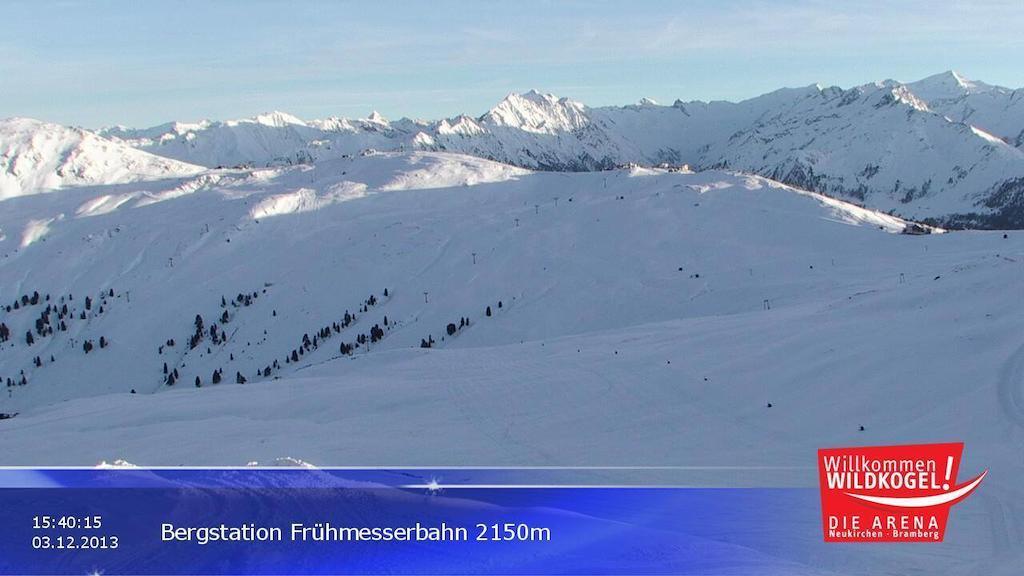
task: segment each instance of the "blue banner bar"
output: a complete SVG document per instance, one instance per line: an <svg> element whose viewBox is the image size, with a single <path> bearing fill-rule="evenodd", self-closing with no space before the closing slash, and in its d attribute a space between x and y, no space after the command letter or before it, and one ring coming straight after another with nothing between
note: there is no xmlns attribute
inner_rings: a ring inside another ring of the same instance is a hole
<svg viewBox="0 0 1024 576"><path fill-rule="evenodd" d="M552 470L339 470L261 469L195 470L76 469L72 470L0 470L0 571L4 574L414 574L680 574L793 572L806 541L772 527L805 525L810 535L819 535L817 493L809 489L710 489L643 485L607 487L550 483Z"/></svg>

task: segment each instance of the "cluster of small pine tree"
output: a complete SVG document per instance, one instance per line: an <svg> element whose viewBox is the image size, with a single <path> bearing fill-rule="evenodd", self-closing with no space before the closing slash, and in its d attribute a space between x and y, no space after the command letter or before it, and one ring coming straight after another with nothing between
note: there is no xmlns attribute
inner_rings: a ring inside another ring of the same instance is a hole
<svg viewBox="0 0 1024 576"><path fill-rule="evenodd" d="M318 349L324 340L330 339L355 323L358 315L346 310L341 318L318 328L311 337L309 332L303 334L301 343L283 356L284 364L296 364L306 354ZM197 348L207 337L215 344L225 344L229 335L215 323L207 327L201 314L197 314L193 324L193 332L189 339L189 351ZM353 342L342 342L339 349L342 354L352 354L355 349L381 340L390 328L389 319L384 315L383 324L374 324L367 333L357 334ZM259 291L251 293L240 293L229 301L222 295L220 306L223 310L220 317L220 325L227 324L233 317L228 306L238 308L251 306L254 300L259 297ZM275 358L271 363L257 369L255 375L259 378L269 378L276 371L281 369L281 362ZM372 294L358 306L358 313L366 313L381 302L377 295ZM180 378L176 368L171 370L165 361L162 371L166 385L172 385ZM223 381L223 367L214 370L209 382L216 384ZM169 339L157 349L160 354L164 354L165 348L174 346L174 339ZM249 381L239 369L235 377L236 383L243 384ZM195 383L197 387L201 387L204 381L201 377L196 376ZM390 292L386 287L383 292L384 299L390 297ZM272 316L277 318L277 310L272 310ZM230 361L235 361L233 352L230 356ZM212 353L211 349L207 347L207 353Z"/></svg>
<svg viewBox="0 0 1024 576"><path fill-rule="evenodd" d="M453 322L446 325L444 333L448 338L456 335L463 329L471 325L469 317L461 317L458 324ZM421 339L420 348L432 348L436 342L430 334L425 338ZM483 314L487 317L492 317L493 313L491 306L487 305ZM497 303L497 308L502 309L503 303L500 299ZM442 340L446 337L443 335Z"/></svg>
<svg viewBox="0 0 1024 576"><path fill-rule="evenodd" d="M24 342L26 346L35 346L41 338L52 337L58 332L68 332L70 323L77 317L82 320L87 320L94 307L94 299L90 296L86 297L84 302L85 310L77 311L73 306L74 299L73 294L62 295L55 301L48 292L44 295L35 290L31 294L25 293L7 306L0 306L0 310L8 314L46 304L34 320L31 329L25 331ZM93 315L102 314L108 305L107 299L115 296L114 290L111 288L98 292L99 308ZM5 321L0 323L0 344L12 342L12 329ZM23 368L18 379L0 378L0 382L4 382L10 387L27 385L28 380ZM40 354L32 358L32 366L36 369L42 368L46 363ZM83 352L87 354L95 348L93 341L88 339L82 343ZM104 336L99 337L99 348L106 348L110 341ZM49 358L50 363L56 362L52 353ZM73 338L71 346L77 345Z"/></svg>
<svg viewBox="0 0 1024 576"><path fill-rule="evenodd" d="M24 370L21 370L17 378L6 377L5 382L7 388L11 388L19 386L23 386L27 385L28 381ZM0 380L4 380L1 377Z"/></svg>

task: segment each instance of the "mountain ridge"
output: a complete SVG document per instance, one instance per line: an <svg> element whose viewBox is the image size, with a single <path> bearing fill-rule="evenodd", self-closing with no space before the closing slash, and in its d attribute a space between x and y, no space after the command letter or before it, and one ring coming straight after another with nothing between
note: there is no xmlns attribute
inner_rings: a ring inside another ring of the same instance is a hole
<svg viewBox="0 0 1024 576"><path fill-rule="evenodd" d="M152 154L80 128L73 128L26 118L7 118L0 121L0 200L28 194L51 191L68 186L123 183L194 175L203 171L203 167Z"/></svg>
<svg viewBox="0 0 1024 576"><path fill-rule="evenodd" d="M696 169L726 168L756 174L912 219L950 227L1024 228L1024 92L968 80L957 72L949 71L910 83L887 80L846 88L817 85L780 89L738 102L677 100L669 107L646 100L631 105L590 107L578 101L534 90L509 94L483 115L462 115L434 121L403 119L389 121L376 112L364 119L331 118L307 121L284 112L270 112L239 120L168 123L145 129L108 128L97 131L98 136L159 156L209 168L306 164L361 154L368 150L421 150L463 153L533 170L566 171L603 170L627 164L686 164Z"/></svg>

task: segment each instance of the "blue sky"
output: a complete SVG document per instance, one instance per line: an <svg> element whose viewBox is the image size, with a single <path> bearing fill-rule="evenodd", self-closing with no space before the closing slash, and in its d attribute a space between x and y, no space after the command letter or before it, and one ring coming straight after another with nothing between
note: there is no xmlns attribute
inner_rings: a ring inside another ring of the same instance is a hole
<svg viewBox="0 0 1024 576"><path fill-rule="evenodd" d="M814 84L849 86L886 78L908 81L952 68L971 78L1013 87L1023 87L1024 2L995 0L976 2L917 1L887 2L850 1L624 2L530 1L332 2L44 1L4 3L0 10L0 117L27 116L62 123L94 127L117 123L143 127L174 119L238 118L277 108L307 118L335 115L361 117L376 109L388 117L441 118L459 113L482 114L508 93L534 88L596 105L632 103L646 96L665 103L680 99L743 99L780 87Z"/></svg>

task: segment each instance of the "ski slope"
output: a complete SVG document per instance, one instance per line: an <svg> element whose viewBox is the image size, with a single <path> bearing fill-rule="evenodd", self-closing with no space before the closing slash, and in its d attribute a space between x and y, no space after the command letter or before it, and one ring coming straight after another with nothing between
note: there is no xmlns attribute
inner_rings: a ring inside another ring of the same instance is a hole
<svg viewBox="0 0 1024 576"><path fill-rule="evenodd" d="M27 384L2 389L0 412L18 415L0 422L0 453L5 464L242 465L292 459L315 465L468 465L703 466L686 477L697 485L815 486L815 450L823 446L964 440L964 471L991 470L983 492L956 507L948 558L919 547L891 547L808 562L812 572L871 573L866 558L926 572L1012 574L1022 557L1024 405L1020 286L1024 276L1024 236L987 231L907 236L904 221L753 176L717 171L692 173L640 168L584 173L533 172L465 155L416 152L379 153L282 168L216 170L194 177L92 187L6 200L0 218L0 305L39 291L40 303L0 312L13 337L0 346L0 378L26 376ZM25 341L46 303L70 303L67 330ZM227 336L217 344L208 334L189 350L196 314ZM383 338L342 355L340 346L382 326ZM291 361L290 354L325 326L331 334ZM180 372L174 386L167 386L162 363ZM755 478L735 465L770 467ZM347 310L357 318L334 332ZM82 343L110 342L85 354ZM86 295L93 305L80 320Z"/></svg>

